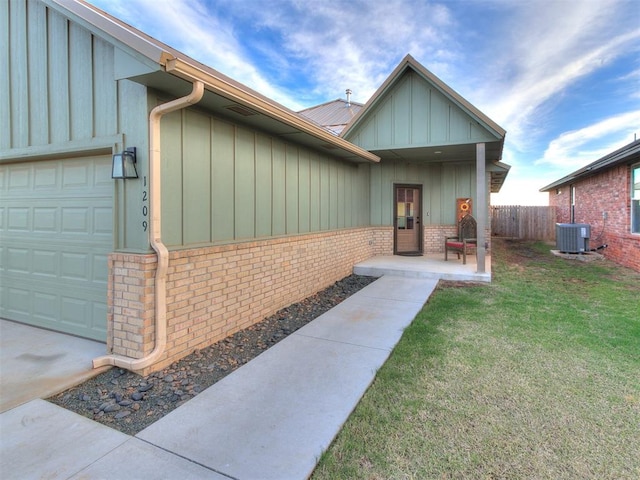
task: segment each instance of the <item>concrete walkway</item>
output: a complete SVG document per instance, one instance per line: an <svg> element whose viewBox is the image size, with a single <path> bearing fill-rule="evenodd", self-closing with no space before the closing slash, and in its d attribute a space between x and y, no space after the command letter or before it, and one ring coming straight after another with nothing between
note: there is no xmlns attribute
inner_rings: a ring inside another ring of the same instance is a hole
<svg viewBox="0 0 640 480"><path fill-rule="evenodd" d="M307 478L312 472L321 453L326 450L366 390L400 338L405 327L409 325L435 288L437 279L384 276L285 339L134 437L128 436L44 401L35 400L0 414L0 477L4 479L55 478L91 479L142 478L223 479L254 480L265 479L294 480Z"/></svg>

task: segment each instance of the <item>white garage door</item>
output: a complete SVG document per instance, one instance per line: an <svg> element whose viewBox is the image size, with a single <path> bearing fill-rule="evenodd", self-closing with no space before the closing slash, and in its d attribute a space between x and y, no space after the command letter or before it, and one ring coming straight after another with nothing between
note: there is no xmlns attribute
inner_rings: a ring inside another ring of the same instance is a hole
<svg viewBox="0 0 640 480"><path fill-rule="evenodd" d="M107 306L107 257L113 246L113 181L110 177L110 156L101 156L0 165L0 317L102 341L106 340Z"/></svg>

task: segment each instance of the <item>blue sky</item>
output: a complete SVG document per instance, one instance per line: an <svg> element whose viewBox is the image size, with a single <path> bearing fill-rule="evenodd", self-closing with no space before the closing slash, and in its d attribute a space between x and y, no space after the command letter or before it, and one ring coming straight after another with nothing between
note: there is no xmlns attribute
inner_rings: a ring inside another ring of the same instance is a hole
<svg viewBox="0 0 640 480"><path fill-rule="evenodd" d="M408 52L507 131L503 161L513 166L500 194L491 195L494 204L546 205L548 197L537 190L563 176L640 137L640 2L634 0L273 0L90 0L93 4L154 37L296 111L342 97L347 87L353 91L352 99L364 104Z"/></svg>

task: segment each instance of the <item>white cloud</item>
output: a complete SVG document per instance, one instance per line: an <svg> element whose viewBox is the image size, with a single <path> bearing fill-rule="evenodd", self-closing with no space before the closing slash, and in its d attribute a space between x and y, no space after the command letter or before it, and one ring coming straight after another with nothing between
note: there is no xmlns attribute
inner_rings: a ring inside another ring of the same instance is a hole
<svg viewBox="0 0 640 480"><path fill-rule="evenodd" d="M535 179L517 178L519 179L513 179L504 185L499 193L491 193L491 205L514 205L543 206L548 205L548 193L539 192L539 189L550 182L539 181Z"/></svg>
<svg viewBox="0 0 640 480"><path fill-rule="evenodd" d="M266 9L261 8L250 12L256 25L280 32L283 38L283 54L290 56L306 77L313 80L313 90L308 97L313 102L329 100L343 95L346 88L352 89L354 101L366 102L405 54L410 53L417 57L429 56L434 61L444 60L451 55L447 45L449 34L445 27L452 22L448 8L442 5L406 0L371 1L359 0L351 2L338 1L302 2L292 0L276 2L274 8Z"/></svg>
<svg viewBox="0 0 640 480"><path fill-rule="evenodd" d="M566 169L573 170L592 162L632 141L634 133L640 132L640 111L632 111L608 118L581 129L564 133L557 138L551 141L542 158L536 161L536 165L549 165Z"/></svg>
<svg viewBox="0 0 640 480"><path fill-rule="evenodd" d="M293 109L302 108L301 105L263 76L247 57L244 46L239 40L239 35L231 22L224 21L199 0L174 0L168 1L146 0L91 0L94 4L157 39L203 63L246 85L264 95Z"/></svg>
<svg viewBox="0 0 640 480"><path fill-rule="evenodd" d="M556 1L552 2L517 2L509 4L513 15L509 17L507 35L501 45L506 48L497 57L499 61L493 66L494 72L485 92L483 103L489 104L496 121L509 130L509 141L523 151L545 131L545 118L554 107L553 103L578 80L606 66L632 48L636 48L640 35L640 30L635 29L625 32L624 28L617 29L616 20L623 11L616 8L617 2L580 1L576 2Z"/></svg>

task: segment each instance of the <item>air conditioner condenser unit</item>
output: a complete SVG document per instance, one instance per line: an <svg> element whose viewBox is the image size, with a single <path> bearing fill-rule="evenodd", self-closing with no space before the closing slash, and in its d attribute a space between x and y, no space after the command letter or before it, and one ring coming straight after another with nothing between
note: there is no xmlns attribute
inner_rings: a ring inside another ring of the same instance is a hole
<svg viewBox="0 0 640 480"><path fill-rule="evenodd" d="M560 252L567 253L584 253L589 251L590 228L590 224L568 224L556 223L556 247Z"/></svg>

